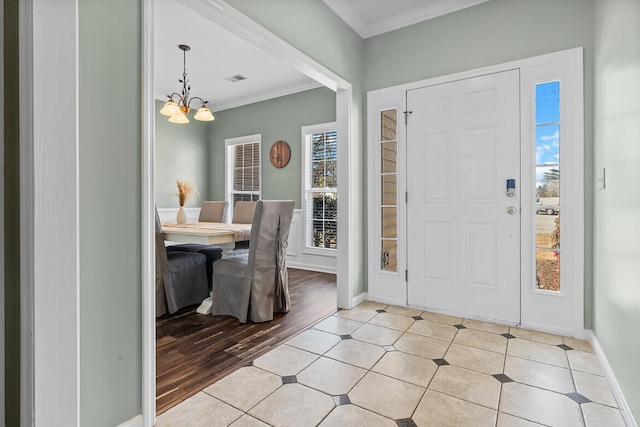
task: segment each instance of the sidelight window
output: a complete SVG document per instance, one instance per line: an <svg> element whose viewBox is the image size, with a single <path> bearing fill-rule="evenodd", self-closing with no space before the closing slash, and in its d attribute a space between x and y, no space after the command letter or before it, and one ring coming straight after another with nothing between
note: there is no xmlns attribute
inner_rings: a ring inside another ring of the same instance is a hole
<svg viewBox="0 0 640 427"><path fill-rule="evenodd" d="M381 270L387 271L398 272L398 172L397 109L388 109L380 113L381 140L378 142L381 155L381 172L380 176L381 184L381 243Z"/></svg>
<svg viewBox="0 0 640 427"><path fill-rule="evenodd" d="M560 261L562 248L560 231L561 203L560 183L561 171L561 144L562 126L560 114L561 96L561 86L559 80L537 84L535 88L535 96L536 188L535 219L536 285L538 290L557 292L561 291L560 276Z"/></svg>

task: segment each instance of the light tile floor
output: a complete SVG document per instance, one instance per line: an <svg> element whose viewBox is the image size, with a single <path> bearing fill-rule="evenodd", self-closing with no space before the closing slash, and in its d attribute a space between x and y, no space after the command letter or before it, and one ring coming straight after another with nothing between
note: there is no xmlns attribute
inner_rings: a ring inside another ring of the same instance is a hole
<svg viewBox="0 0 640 427"><path fill-rule="evenodd" d="M157 426L332 426L499 426L602 426L613 427L625 425L607 381L588 342L528 330L365 301L354 309L340 311L192 397L157 417Z"/></svg>

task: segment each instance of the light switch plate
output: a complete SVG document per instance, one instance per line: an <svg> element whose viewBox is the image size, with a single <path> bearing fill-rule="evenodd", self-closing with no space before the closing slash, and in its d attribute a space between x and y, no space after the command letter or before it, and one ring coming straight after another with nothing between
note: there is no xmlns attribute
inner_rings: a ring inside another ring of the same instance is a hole
<svg viewBox="0 0 640 427"><path fill-rule="evenodd" d="M596 182L598 191L599 190L603 190L606 188L605 169L606 168L599 168L597 171L597 175Z"/></svg>

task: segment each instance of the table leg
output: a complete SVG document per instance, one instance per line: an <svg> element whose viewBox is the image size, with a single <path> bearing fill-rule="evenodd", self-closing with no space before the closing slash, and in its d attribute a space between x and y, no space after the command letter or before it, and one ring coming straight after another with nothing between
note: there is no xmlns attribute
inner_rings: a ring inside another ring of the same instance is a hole
<svg viewBox="0 0 640 427"><path fill-rule="evenodd" d="M199 307L195 310L200 314L207 315L211 314L212 310L212 297L211 295L204 300L203 300ZM235 242L231 242L229 243L223 243L219 245L222 249L222 253L221 257L226 258L236 255L234 254Z"/></svg>
<svg viewBox="0 0 640 427"><path fill-rule="evenodd" d="M205 299L204 299L200 305L197 309L197 313L200 314L206 315L211 314L212 310L212 297L210 296Z"/></svg>
<svg viewBox="0 0 640 427"><path fill-rule="evenodd" d="M227 258L235 255L234 250L235 246L235 242L232 242L228 243L222 243L218 245L222 248L222 252L221 257L223 258Z"/></svg>

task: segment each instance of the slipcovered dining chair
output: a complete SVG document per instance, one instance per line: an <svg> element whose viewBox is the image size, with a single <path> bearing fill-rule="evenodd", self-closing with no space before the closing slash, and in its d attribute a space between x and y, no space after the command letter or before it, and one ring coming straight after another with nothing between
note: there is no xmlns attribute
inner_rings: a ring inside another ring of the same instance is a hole
<svg viewBox="0 0 640 427"><path fill-rule="evenodd" d="M222 249L217 245L209 245L193 243L179 244L167 246L167 252L174 252L178 251L182 252L203 253L206 257L206 265L207 281L209 288L211 281L211 271L213 262L221 258L222 254ZM203 201L201 207L198 222L214 222L221 223L226 221L228 202L224 201Z"/></svg>
<svg viewBox="0 0 640 427"><path fill-rule="evenodd" d="M213 265L212 294L212 315L230 315L237 318L242 324L249 320L253 322L263 322L272 320L274 312L288 312L290 308L290 300L288 288L288 277L286 263L286 247L294 209L295 201L257 201L253 219L248 253L218 260Z"/></svg>
<svg viewBox="0 0 640 427"><path fill-rule="evenodd" d="M227 201L203 201L202 204L199 217L199 222L225 222L227 213L228 203Z"/></svg>
<svg viewBox="0 0 640 427"><path fill-rule="evenodd" d="M202 254L176 251L171 253L166 252L160 219L156 209L155 220L156 266L156 318L167 313L173 314L181 308L200 303L209 295L205 263L207 258Z"/></svg>
<svg viewBox="0 0 640 427"><path fill-rule="evenodd" d="M255 212L257 205L257 201L238 201L235 205L233 211L232 223L245 224L252 224Z"/></svg>

